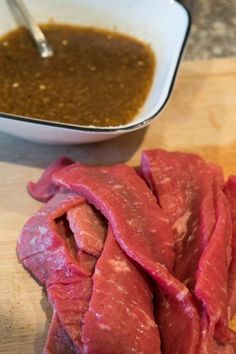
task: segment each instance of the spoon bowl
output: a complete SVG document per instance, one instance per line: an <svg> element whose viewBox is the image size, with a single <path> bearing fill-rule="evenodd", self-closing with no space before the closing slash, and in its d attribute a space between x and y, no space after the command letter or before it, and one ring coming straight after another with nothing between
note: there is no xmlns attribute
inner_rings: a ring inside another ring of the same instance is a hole
<svg viewBox="0 0 236 354"><path fill-rule="evenodd" d="M29 31L34 42L38 49L39 53L42 58L48 58L53 56L53 50L52 48L45 37L44 33L43 33L38 25L35 21L25 5L22 0L9 0L8 3L11 10L16 19L17 22L22 22Z"/></svg>

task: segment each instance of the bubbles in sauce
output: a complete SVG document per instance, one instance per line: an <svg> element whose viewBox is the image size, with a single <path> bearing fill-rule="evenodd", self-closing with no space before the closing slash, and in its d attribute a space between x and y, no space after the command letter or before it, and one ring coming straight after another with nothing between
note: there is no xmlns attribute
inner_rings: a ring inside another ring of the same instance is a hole
<svg viewBox="0 0 236 354"><path fill-rule="evenodd" d="M55 55L51 58L41 59L29 36L28 32L23 28L19 28L5 35L0 41L0 112L58 122L82 125L107 126L116 126L130 122L140 110L143 105L151 87L156 63L154 55L150 47L136 39L119 33L92 28L58 24L48 24L41 26L54 51Z"/></svg>

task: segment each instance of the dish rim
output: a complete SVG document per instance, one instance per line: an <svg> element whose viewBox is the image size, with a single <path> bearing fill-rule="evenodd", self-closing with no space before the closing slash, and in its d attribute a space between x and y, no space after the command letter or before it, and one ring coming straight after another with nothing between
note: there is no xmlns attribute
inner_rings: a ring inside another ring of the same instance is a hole
<svg viewBox="0 0 236 354"><path fill-rule="evenodd" d="M163 110L167 103L172 93L180 64L184 51L190 32L192 21L191 14L187 6L176 0L174 1L186 11L186 13L188 22L185 34L179 54L176 65L174 73L169 88L167 95L161 107L154 113L149 117L142 121L128 126L101 127L91 126L83 126L65 123L49 121L50 120L44 120L37 118L28 117L20 116L2 112L0 112L0 118L15 120L19 122L25 122L40 125L72 130L77 131L95 133L99 133L126 132L136 130L147 125Z"/></svg>

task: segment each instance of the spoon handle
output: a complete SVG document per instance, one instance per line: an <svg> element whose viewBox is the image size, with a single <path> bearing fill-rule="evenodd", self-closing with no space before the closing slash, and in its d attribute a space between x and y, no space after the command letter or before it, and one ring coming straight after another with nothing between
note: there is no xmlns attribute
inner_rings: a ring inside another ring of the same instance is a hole
<svg viewBox="0 0 236 354"><path fill-rule="evenodd" d="M36 23L26 7L22 0L10 0L11 6L13 6L17 9L24 21L26 26L30 33L37 47L41 57L45 58L53 56L53 50L51 46L49 44L43 33L39 27Z"/></svg>

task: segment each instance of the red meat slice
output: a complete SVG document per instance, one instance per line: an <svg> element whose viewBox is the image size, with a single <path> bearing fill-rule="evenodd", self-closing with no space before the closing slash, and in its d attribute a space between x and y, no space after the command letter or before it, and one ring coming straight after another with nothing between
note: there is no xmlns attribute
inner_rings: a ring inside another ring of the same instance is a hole
<svg viewBox="0 0 236 354"><path fill-rule="evenodd" d="M207 163L198 156L175 152L167 152L162 150L144 151L142 158L142 173L156 195L165 215L171 220L171 224L175 233L177 258L176 257L175 275L189 287L193 292L195 285L196 273L202 252L206 249L211 238L215 227L216 218L215 211L215 196L219 190L223 188L223 175L221 169L216 166ZM201 347L210 348L213 344L214 327L216 323L209 325L209 318L205 312L205 310L201 310ZM221 296L221 301L218 305L217 309L221 316L221 325L217 330L217 334L221 338L226 335L222 332L226 325L226 303L224 302L225 296ZM213 266L208 272L209 276L207 285L200 287L201 296L198 299L203 300L215 279ZM174 314L165 310L166 305L165 301L161 303L159 311L160 322L162 323L166 317L165 326L172 322L171 319ZM230 219L228 234L224 236L224 230L221 230L221 236L227 246L230 236ZM227 280L227 271L224 267L222 270L223 280L222 288ZM216 304L206 302L209 306L209 315L212 322L210 307L216 305ZM222 255L223 259L222 261L227 263L227 255ZM217 281L221 276L219 272ZM200 264L204 264L204 257L203 260ZM164 335L166 330L163 329Z"/></svg>
<svg viewBox="0 0 236 354"><path fill-rule="evenodd" d="M73 226L72 231L80 231L73 235L78 246L81 244L87 245L87 253L83 252L80 248L76 255L78 263L89 275L93 274L97 258L91 254L95 251L99 256L101 252L101 247L100 243L103 245L106 232L106 226L100 215L90 205L83 203L67 211L67 215L70 215L70 221ZM55 353L55 348L59 348L57 350L62 350L58 354L62 353L69 354L74 347L70 339L66 333L59 320L57 314L54 314L48 335L47 342L45 348L54 350L52 353L57 354L57 352ZM97 246L96 248L91 241L91 237L96 236L99 242L96 242ZM61 228L61 232L66 235L68 232L65 227L65 223L62 223ZM91 297L92 290L90 286L91 292L88 297ZM77 326L81 328L81 323ZM93 226L97 224L97 228ZM72 298L70 302L74 302ZM65 303L66 307L69 305ZM44 354L48 353L46 350ZM88 243L86 238L88 238Z"/></svg>
<svg viewBox="0 0 236 354"><path fill-rule="evenodd" d="M48 167L43 173L38 182L34 183L35 182L29 182L27 187L29 192L31 196L37 200L44 202L46 202L57 193L59 189L52 181L52 176L54 172L58 171L64 167L73 163L74 162L70 159L66 157L62 157L52 162Z"/></svg>
<svg viewBox="0 0 236 354"><path fill-rule="evenodd" d="M43 352L43 354L76 354L73 344L69 338L62 325L61 325L57 314L54 312L51 324L49 330L46 343Z"/></svg>
<svg viewBox="0 0 236 354"><path fill-rule="evenodd" d="M232 259L230 265L229 273L228 286L229 298L230 316L231 320L236 314L236 177L234 176L230 176L225 186L225 192L230 202L231 206L231 211L233 228L232 247Z"/></svg>
<svg viewBox="0 0 236 354"><path fill-rule="evenodd" d="M142 152L141 170L143 175L156 196L161 207L164 213L168 218L175 234L177 258L177 262L182 256L186 242L192 234L197 232L197 227L199 219L199 208L206 196L207 209L202 213L203 217L207 211L207 217L202 225L206 232L198 236L201 237L199 247L203 247L207 243L215 224L214 199L213 192L222 189L224 182L222 168L207 163L200 157L196 155L177 152L169 152L158 149ZM181 280L186 282L187 278ZM192 257L194 252L190 252Z"/></svg>
<svg viewBox="0 0 236 354"><path fill-rule="evenodd" d="M104 223L101 217L98 217L97 212L91 206L86 203L79 205L75 208L68 210L67 216L70 226L70 228L74 234L75 240L79 249L85 252L96 256L100 255L103 247L106 234L106 228L104 227Z"/></svg>
<svg viewBox="0 0 236 354"><path fill-rule="evenodd" d="M138 353L151 354L160 353L160 342L158 329L153 316L153 296L146 278L133 262L126 256L117 243L110 228L102 254L96 265L96 270L93 277L94 285L94 291L90 302L89 309L85 315L82 333L82 339L84 343L84 353L89 353L98 354L102 353L111 354Z"/></svg>
<svg viewBox="0 0 236 354"><path fill-rule="evenodd" d="M84 354L90 348L89 352L103 353L107 352L114 353L120 353L119 348L122 348L122 353L131 353L136 344L138 334L134 328L133 320L135 315L140 312L142 317L148 316L153 317L152 306L152 294L148 286L146 281L136 268L127 258L127 257L121 250L114 239L112 243L113 247L109 247L110 242L107 240L104 252L97 264L94 278L98 277L98 282L95 282L93 288L93 295L99 302L102 307L100 315L104 322L107 316L109 317L109 325L114 336L113 340L109 334L110 340L101 332L101 328L109 328L104 324L97 327L93 319L94 311L93 307L91 317L91 313L84 318L83 335L82 341L85 343L83 349ZM78 237L78 241L82 246L86 245L86 251L100 256L105 238L104 231L104 223L98 221L97 213L88 204L84 209L82 204L68 211L68 218L72 229ZM146 350L142 340L143 353L159 353L160 342L159 341L159 333L154 320L149 319L153 326L152 328L144 333L145 337L152 341L151 351ZM131 301L132 294L136 301L136 306L130 307L129 314L131 318L131 324L127 320L127 309ZM129 267L128 274L124 269L117 273L114 269L115 260L122 266ZM97 340L100 334L103 338L98 349L97 346ZM107 282L100 284L99 279L99 273L104 280L108 277ZM84 257L90 257L84 253L79 253L85 263ZM94 235L99 242L90 242ZM115 334L121 345L117 346L115 339ZM101 261L103 266L99 267ZM145 332L142 326L141 331ZM139 324L143 326L143 321ZM126 329L128 324L129 331ZM121 315L125 313L126 317ZM110 237L114 238L111 233ZM93 303L92 299L89 304ZM124 290L122 294L122 286ZM118 292L114 292L117 288ZM114 305L111 301L115 301ZM141 309L136 309L137 306Z"/></svg>
<svg viewBox="0 0 236 354"><path fill-rule="evenodd" d="M71 208L79 204L84 202L84 198L73 193L59 193L53 198L34 215L26 224L18 241L17 251L20 258L24 264L46 287L51 302L59 318L61 324L72 341L75 347L76 351L80 351L82 346L81 339L81 329L83 316L88 308L89 301L92 293L92 280L88 270L79 265L70 246L61 233L61 229L58 228L54 220L65 214ZM51 332L57 331L54 327Z"/></svg>
<svg viewBox="0 0 236 354"><path fill-rule="evenodd" d="M231 241L232 230L230 212L228 202L222 191L217 193L216 200L216 215L217 219L214 231L209 242L200 259L197 274L195 293L199 300L201 300L207 311L210 321L209 326L210 330L216 326L215 330L215 334L221 341L226 342L234 339L233 333L228 328L228 321L227 308L228 296L227 287L229 263L230 259L229 255L231 250L230 246Z"/></svg>
<svg viewBox="0 0 236 354"><path fill-rule="evenodd" d="M97 260L98 259L94 256L86 253L80 250L79 250L77 254L77 259L79 264L88 271L88 274L93 274Z"/></svg>
<svg viewBox="0 0 236 354"><path fill-rule="evenodd" d="M67 239L62 236L60 228L59 228L54 220L59 218L63 215L70 209L80 204L84 203L85 199L82 197L74 193L59 193L53 198L29 219L24 227L18 240L17 251L20 259L26 267L30 269L43 285L53 274L57 274L58 269L62 268L63 264L77 265L74 256ZM61 256L53 257L54 253Z"/></svg>
<svg viewBox="0 0 236 354"><path fill-rule="evenodd" d="M176 346L176 353L188 354L195 353L199 338L199 317L193 302L191 295L185 285L180 282L170 274L168 270L172 271L174 258L173 247L174 240L169 228L169 221L158 206L154 197L146 185L133 169L127 166L121 165L110 167L87 167L76 164L65 168L54 175L54 181L59 185L63 187L68 188L85 196L89 202L95 205L109 221L116 239L123 250L127 254L138 263L150 274L163 290L168 297L172 299L176 299L175 304L178 308L177 312L181 315L181 321L179 327L175 329L185 333L186 328L191 328L186 338L181 337ZM169 333L168 341L173 343L174 336L173 331ZM166 351L166 353L175 353Z"/></svg>
<svg viewBox="0 0 236 354"><path fill-rule="evenodd" d="M72 213L70 211L74 204L83 203L84 199L71 193L66 196L62 193L56 195L47 205L42 208L35 218L31 219L24 229L18 245L18 251L21 256L22 252L27 257L22 260L29 269L38 275L38 266L42 266L44 273L44 277L41 276L41 281L45 281L49 297L53 305L55 313L45 348L45 353L49 353L53 346L58 353L68 352L74 348L70 346L70 340L72 340L76 352L85 352L81 339L81 329L83 322L84 315L88 309L88 305L92 292L92 283L91 278L86 275L91 272L93 260L90 257L96 257L80 252L75 252L72 248L72 243L65 240L66 234L66 227L60 218L56 225L55 220L59 218L67 212L70 216L70 221L76 231L80 226L80 231L92 231L82 227L90 225L90 223L81 223L78 212ZM131 316L139 313L139 319L143 318L139 327L145 331L145 321L150 328L148 333L146 328L146 336L149 332L152 342L148 344L156 351L145 351L152 353L159 353L160 342L157 327L154 321L149 316L153 316L152 311L152 293L147 285L146 280L126 256L117 246L119 251L113 260L113 269L115 260L119 257L121 258L119 265L125 264L130 267L131 277L132 283L128 283L126 275L122 277L118 278L121 274L114 272L113 281L121 287L126 285L127 289L134 287L136 291L133 295L139 306L140 300L145 300L139 309L131 306L130 313ZM40 241L45 245L42 253L34 253L34 245ZM120 310L126 310L130 300L130 293L124 293L126 301L121 304ZM132 342L122 341L125 345L125 351L122 353L131 353ZM116 329L121 325L114 320L114 311L113 313L113 325ZM40 228L39 234L35 235L36 227L39 221ZM24 248L26 239L30 246L25 250ZM85 213L80 216L85 217L91 216L91 213ZM95 294L99 294L99 290L94 289ZM82 235L87 235L89 232L82 232ZM43 237L47 232L47 240ZM73 198L76 199L71 206ZM107 296L110 297L113 295L108 293ZM97 236L101 240L101 234ZM138 339L133 337L134 342ZM33 253L32 258L29 252ZM104 315L108 314L104 310ZM78 209L76 205L74 209ZM33 249L29 248L33 245ZM86 269L82 269L84 265ZM70 339L66 335L69 335Z"/></svg>

